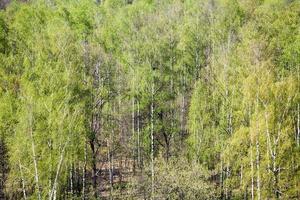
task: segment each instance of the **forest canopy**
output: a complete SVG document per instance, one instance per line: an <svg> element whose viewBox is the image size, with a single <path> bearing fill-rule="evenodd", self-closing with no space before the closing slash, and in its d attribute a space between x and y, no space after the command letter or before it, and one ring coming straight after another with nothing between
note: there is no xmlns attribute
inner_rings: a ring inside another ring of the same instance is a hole
<svg viewBox="0 0 300 200"><path fill-rule="evenodd" d="M153 199L223 200L238 199L300 199L300 1L296 0L64 0L5 0L0 3L0 199Z"/></svg>

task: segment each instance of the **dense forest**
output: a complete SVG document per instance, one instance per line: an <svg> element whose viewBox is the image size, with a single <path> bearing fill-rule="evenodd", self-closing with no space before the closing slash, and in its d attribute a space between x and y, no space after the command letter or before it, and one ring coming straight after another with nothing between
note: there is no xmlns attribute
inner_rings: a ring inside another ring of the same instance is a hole
<svg viewBox="0 0 300 200"><path fill-rule="evenodd" d="M10 1L1 1L0 20L0 199L50 199L152 199L222 200L239 199L300 199L300 1L296 0L63 0L46 0Z"/></svg>

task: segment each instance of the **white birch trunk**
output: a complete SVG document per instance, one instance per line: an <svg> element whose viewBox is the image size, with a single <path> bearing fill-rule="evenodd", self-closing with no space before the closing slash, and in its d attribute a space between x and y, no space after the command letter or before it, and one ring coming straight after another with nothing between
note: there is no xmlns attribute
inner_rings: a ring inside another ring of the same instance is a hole
<svg viewBox="0 0 300 200"><path fill-rule="evenodd" d="M221 162L220 169L220 179L221 187L222 199L223 197L224 188L223 181L223 159L221 156L221 160L220 158Z"/></svg>
<svg viewBox="0 0 300 200"><path fill-rule="evenodd" d="M253 140L252 142L253 138L252 132L250 129L250 158L251 174L251 200L254 200L254 171L253 156L253 151L252 153L253 147ZM249 119L250 121L251 113L250 108L248 105L248 113Z"/></svg>
<svg viewBox="0 0 300 200"><path fill-rule="evenodd" d="M260 142L259 144L260 133L258 121L258 117L257 115L256 124L256 130L257 134L256 135L256 160L257 176L257 199L260 200L261 198L260 180ZM257 95L256 102L256 111L258 114L258 97Z"/></svg>
<svg viewBox="0 0 300 200"><path fill-rule="evenodd" d="M71 165L70 172L70 176L69 174L70 178L70 185L71 199L73 196L73 162Z"/></svg>
<svg viewBox="0 0 300 200"><path fill-rule="evenodd" d="M300 142L300 111L299 108L300 110L299 106L300 107L298 103L297 105L297 145L299 148Z"/></svg>
<svg viewBox="0 0 300 200"><path fill-rule="evenodd" d="M251 166L251 200L254 200L254 168L253 159L252 144L252 139L251 137L250 148L250 160L251 164L250 162Z"/></svg>
<svg viewBox="0 0 300 200"><path fill-rule="evenodd" d="M82 192L82 199L85 200L85 195L86 179L86 173L87 157L87 145L85 140L84 153L84 160L83 171L83 175L82 179L83 183Z"/></svg>
<svg viewBox="0 0 300 200"><path fill-rule="evenodd" d="M151 90L151 199L153 200L154 198L154 81L153 79Z"/></svg>
<svg viewBox="0 0 300 200"><path fill-rule="evenodd" d="M229 199L228 190L228 186L226 182L225 187L225 199ZM229 177L229 165L227 162L226 167L226 179L230 178Z"/></svg>
<svg viewBox="0 0 300 200"><path fill-rule="evenodd" d="M132 148L133 164L133 172L135 173L136 158L135 154L136 154L135 144L136 146L135 139L135 99L133 96L132 101Z"/></svg>
<svg viewBox="0 0 300 200"><path fill-rule="evenodd" d="M241 164L240 169L240 186L244 185L243 184L243 164Z"/></svg>
<svg viewBox="0 0 300 200"><path fill-rule="evenodd" d="M137 151L138 155L136 156L138 156L137 161L138 159L138 165L140 168L141 162L140 147L140 119L139 106L139 102L137 102L137 149L138 153Z"/></svg>
<svg viewBox="0 0 300 200"><path fill-rule="evenodd" d="M261 193L260 184L260 150L259 141L260 140L256 139L256 159L257 175L257 199L259 200L261 199L261 195L260 191Z"/></svg>
<svg viewBox="0 0 300 200"><path fill-rule="evenodd" d="M30 112L29 121L29 129L31 141L32 151L33 159L35 174L35 178L36 186L38 194L38 199L41 200L41 195L39 183L39 178L38 167L36 155L35 148L35 144L33 136L32 123L33 123L32 120L33 115L32 117L32 112L30 109L29 114Z"/></svg>
<svg viewBox="0 0 300 200"><path fill-rule="evenodd" d="M66 148L68 141L69 143L69 138L68 138L65 144L64 145L64 146L60 155L60 159L58 164L57 167L55 179L53 185L49 199L51 200L53 200L51 199L56 200L57 186L58 178L60 171L61 167L64 157L65 148Z"/></svg>
<svg viewBox="0 0 300 200"><path fill-rule="evenodd" d="M108 140L107 139L108 152L107 153L107 158L109 162L109 176L110 190L110 194L109 199L111 200L113 199L112 194L113 196L113 177L112 170L111 155L111 149L110 151L111 146L110 148L111 140L109 144Z"/></svg>
<svg viewBox="0 0 300 200"><path fill-rule="evenodd" d="M25 186L25 180L23 174L22 168L20 160L18 161L19 163L19 168L21 177L22 187L23 196L24 200L28 199L27 198Z"/></svg>

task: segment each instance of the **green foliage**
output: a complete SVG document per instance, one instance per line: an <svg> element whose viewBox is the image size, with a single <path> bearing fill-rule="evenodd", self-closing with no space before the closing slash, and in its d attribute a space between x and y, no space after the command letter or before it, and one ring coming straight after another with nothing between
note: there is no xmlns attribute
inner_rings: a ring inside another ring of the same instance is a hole
<svg viewBox="0 0 300 200"><path fill-rule="evenodd" d="M116 192L131 188L134 193L144 194L144 198L151 198L151 169L147 167L154 151L155 197L165 199L241 199L245 198L278 199L299 199L299 185L300 173L299 166L300 134L299 129L300 81L300 17L299 13L300 5L298 1L262 0L175 0L161 1L157 0L53 1L35 1L26 2L13 1L5 10L0 11L0 140L1 144L0 155L4 162L1 172L5 178L5 194L8 199L28 199L97 198L102 195L99 181L106 180L100 168L129 156L138 175L116 186L109 185ZM0 186L0 199L3 192Z"/></svg>
<svg viewBox="0 0 300 200"><path fill-rule="evenodd" d="M169 160L169 162L165 162L165 161L160 155L157 159L155 173L156 171L155 188L155 198L164 199L212 199L216 196L214 184L209 183L208 179L213 173L209 171L202 166L196 163L188 163L184 158L182 159L178 158ZM133 193L146 193L146 197L151 194L147 192L151 190L151 180L146 177L142 177L142 179L133 180L130 188Z"/></svg>

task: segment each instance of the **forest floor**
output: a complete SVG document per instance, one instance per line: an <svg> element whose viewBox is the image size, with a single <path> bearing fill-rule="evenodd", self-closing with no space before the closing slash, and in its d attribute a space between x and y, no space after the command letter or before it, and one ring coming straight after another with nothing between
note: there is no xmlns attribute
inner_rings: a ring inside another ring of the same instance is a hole
<svg viewBox="0 0 300 200"><path fill-rule="evenodd" d="M132 179L136 178L141 177L141 170L135 167L133 159L118 158L113 160L112 165L107 161L102 162L101 166L98 166L100 170L100 174L98 177L98 183L100 183L100 195L101 199L123 199L130 196L130 197L134 196L138 197L143 198L143 194L132 194L132 190L128 186ZM110 180L110 173L113 176Z"/></svg>

